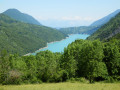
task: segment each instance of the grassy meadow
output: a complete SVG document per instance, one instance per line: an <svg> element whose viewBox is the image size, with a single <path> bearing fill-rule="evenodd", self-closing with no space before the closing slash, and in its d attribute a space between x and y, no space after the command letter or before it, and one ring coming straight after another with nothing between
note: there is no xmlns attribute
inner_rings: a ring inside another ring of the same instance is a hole
<svg viewBox="0 0 120 90"><path fill-rule="evenodd" d="M10 85L0 86L0 90L120 90L120 83L101 83L89 84L81 83L75 82L77 83L64 82L66 83L47 83L39 84L25 85Z"/></svg>

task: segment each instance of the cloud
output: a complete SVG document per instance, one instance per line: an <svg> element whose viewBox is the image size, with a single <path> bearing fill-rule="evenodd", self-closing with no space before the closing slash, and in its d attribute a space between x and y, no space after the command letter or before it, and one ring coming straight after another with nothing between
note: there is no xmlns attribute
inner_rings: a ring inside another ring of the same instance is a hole
<svg viewBox="0 0 120 90"><path fill-rule="evenodd" d="M73 16L75 17L61 17L61 20L71 20L69 21L74 20L82 20L82 17L78 16Z"/></svg>
<svg viewBox="0 0 120 90"><path fill-rule="evenodd" d="M92 23L97 20L97 18L89 17L74 16L69 16L57 17L58 16L53 17L55 16L51 17L40 16L35 18L39 21L41 22L39 23L43 23L41 24L52 27L66 27L81 26L87 26L91 24Z"/></svg>
<svg viewBox="0 0 120 90"><path fill-rule="evenodd" d="M76 21L93 21L97 19L90 17L85 17L75 16L73 17L62 17L61 20Z"/></svg>
<svg viewBox="0 0 120 90"><path fill-rule="evenodd" d="M96 19L91 17L87 17L75 16L70 17L70 16L56 17L46 17L38 16L40 17L35 17L39 20L46 20L44 21L49 20L63 21L94 21L98 19Z"/></svg>

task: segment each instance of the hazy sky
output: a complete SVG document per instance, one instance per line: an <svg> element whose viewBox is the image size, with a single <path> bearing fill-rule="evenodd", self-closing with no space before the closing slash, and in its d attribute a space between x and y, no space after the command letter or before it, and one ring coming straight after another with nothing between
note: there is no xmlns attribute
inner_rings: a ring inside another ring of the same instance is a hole
<svg viewBox="0 0 120 90"><path fill-rule="evenodd" d="M94 21L103 17L113 12L118 9L120 9L120 0L0 0L0 13L1 13L10 8L15 8L19 10L24 13L26 13L33 16L34 17L38 20L44 25L50 26L53 27L61 27L78 26L89 25Z"/></svg>

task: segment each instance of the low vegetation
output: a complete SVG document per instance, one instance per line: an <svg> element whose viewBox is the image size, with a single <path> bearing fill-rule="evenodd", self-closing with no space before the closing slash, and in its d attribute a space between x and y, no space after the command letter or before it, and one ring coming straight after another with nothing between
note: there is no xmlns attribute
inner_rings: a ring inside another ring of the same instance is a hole
<svg viewBox="0 0 120 90"><path fill-rule="evenodd" d="M39 84L25 85L18 85L20 86L16 85L12 85L4 86L0 86L0 90L119 90L120 88L120 83L102 83L88 84L76 82L74 83L67 82L63 83L47 83Z"/></svg>

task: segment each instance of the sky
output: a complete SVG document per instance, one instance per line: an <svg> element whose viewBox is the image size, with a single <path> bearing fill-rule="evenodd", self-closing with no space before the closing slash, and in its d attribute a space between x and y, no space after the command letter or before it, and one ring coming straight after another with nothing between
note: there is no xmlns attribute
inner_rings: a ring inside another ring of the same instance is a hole
<svg viewBox="0 0 120 90"><path fill-rule="evenodd" d="M82 26L87 26L91 24L95 21L113 12L118 9L120 9L120 0L0 0L0 13L1 13L8 9L13 8L17 9L22 12L28 14L32 16L36 19L42 24L46 26L55 27L65 27Z"/></svg>

